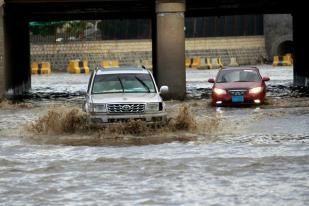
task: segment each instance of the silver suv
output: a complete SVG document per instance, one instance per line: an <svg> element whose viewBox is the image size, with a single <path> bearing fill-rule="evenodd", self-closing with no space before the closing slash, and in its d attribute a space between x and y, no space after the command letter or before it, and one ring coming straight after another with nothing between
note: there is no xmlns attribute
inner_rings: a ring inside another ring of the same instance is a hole
<svg viewBox="0 0 309 206"><path fill-rule="evenodd" d="M126 121L130 119L137 120L145 120L147 123L162 124L166 123L166 115L165 106L160 94L167 93L169 88L166 86L162 86L159 92L152 75L150 71L142 68L119 68L107 69L97 68L91 74L89 82L84 106L84 110L89 114L91 125L99 125L107 123L112 123Z"/></svg>

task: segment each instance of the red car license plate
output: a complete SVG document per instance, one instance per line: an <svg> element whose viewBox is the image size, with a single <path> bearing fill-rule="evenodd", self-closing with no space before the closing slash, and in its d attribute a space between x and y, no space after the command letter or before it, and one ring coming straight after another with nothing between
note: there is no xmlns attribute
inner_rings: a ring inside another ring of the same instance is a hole
<svg viewBox="0 0 309 206"><path fill-rule="evenodd" d="M239 102L237 103L241 102L244 102L244 96L232 96L232 102Z"/></svg>

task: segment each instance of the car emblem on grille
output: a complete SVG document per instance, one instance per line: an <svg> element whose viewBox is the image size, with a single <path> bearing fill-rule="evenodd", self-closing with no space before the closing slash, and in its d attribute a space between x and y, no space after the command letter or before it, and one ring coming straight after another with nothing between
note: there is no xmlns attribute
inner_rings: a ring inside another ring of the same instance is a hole
<svg viewBox="0 0 309 206"><path fill-rule="evenodd" d="M245 91L243 90L229 90L229 93L232 95L237 96L241 96L245 94Z"/></svg>
<svg viewBox="0 0 309 206"><path fill-rule="evenodd" d="M132 106L128 105L124 105L119 108L123 111L130 111L132 108Z"/></svg>

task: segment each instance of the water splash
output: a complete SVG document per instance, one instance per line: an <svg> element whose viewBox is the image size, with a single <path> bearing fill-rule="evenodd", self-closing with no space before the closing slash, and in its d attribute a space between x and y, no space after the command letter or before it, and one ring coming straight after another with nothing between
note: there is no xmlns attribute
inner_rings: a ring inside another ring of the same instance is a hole
<svg viewBox="0 0 309 206"><path fill-rule="evenodd" d="M75 145L116 145L131 144L135 145L146 144L158 144L176 141L186 142L191 141L195 141L206 133L210 134L217 130L220 124L220 117L199 119L192 113L189 104L185 104L180 106L176 115L168 118L167 124L163 126L149 126L146 122L139 120L131 120L131 121L107 125L101 128L93 128L88 122L88 115L78 108L58 107L50 108L46 114L26 126L27 132L26 139L34 141L37 143L60 144Z"/></svg>
<svg viewBox="0 0 309 206"><path fill-rule="evenodd" d="M193 116L189 106L186 104L182 106L181 106L178 111L178 116L177 114L176 118L172 118L169 120L168 127L173 131L182 130L186 130L193 131L197 129L197 125L196 118Z"/></svg>
<svg viewBox="0 0 309 206"><path fill-rule="evenodd" d="M0 97L0 109L17 109L19 108L24 109L31 108L34 106L30 103L26 103L24 102L14 101L5 99L1 99Z"/></svg>
<svg viewBox="0 0 309 206"><path fill-rule="evenodd" d="M89 128L89 125L87 119L87 114L83 112L78 108L75 108L69 109L65 107L61 107L59 108L55 108L49 109L48 113L32 123L27 126L27 130L36 134L55 134L70 133L83 132Z"/></svg>

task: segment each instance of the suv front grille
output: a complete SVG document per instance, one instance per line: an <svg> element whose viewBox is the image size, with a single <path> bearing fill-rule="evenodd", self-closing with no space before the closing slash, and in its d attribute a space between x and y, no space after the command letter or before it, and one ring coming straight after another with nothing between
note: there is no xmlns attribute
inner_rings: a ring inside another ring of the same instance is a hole
<svg viewBox="0 0 309 206"><path fill-rule="evenodd" d="M242 89L236 89L238 90L234 89L236 90L228 90L229 93L234 96L243 96L247 91L248 90Z"/></svg>
<svg viewBox="0 0 309 206"><path fill-rule="evenodd" d="M108 104L107 108L109 113L144 113L145 111L145 104Z"/></svg>

